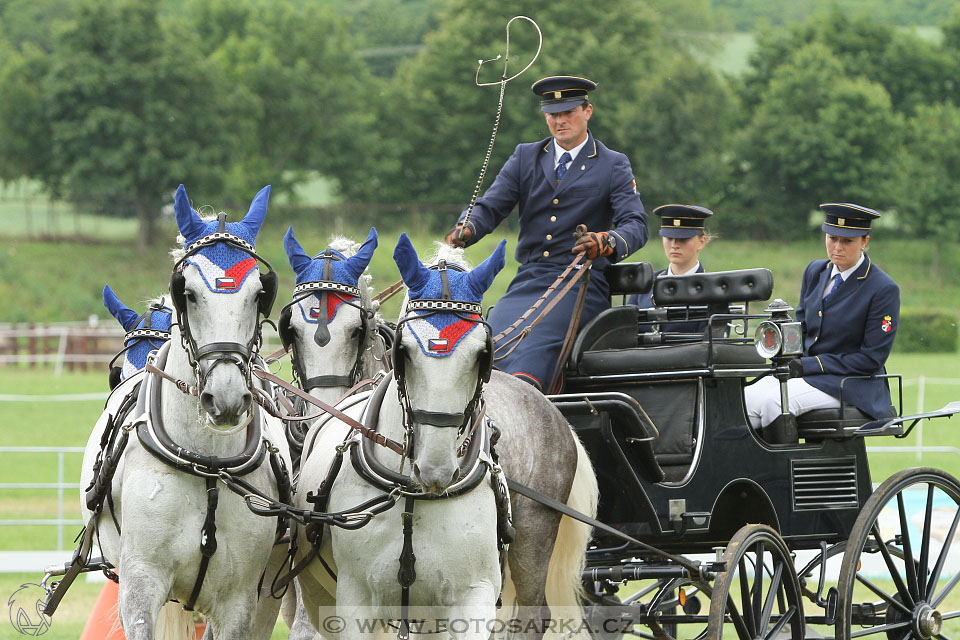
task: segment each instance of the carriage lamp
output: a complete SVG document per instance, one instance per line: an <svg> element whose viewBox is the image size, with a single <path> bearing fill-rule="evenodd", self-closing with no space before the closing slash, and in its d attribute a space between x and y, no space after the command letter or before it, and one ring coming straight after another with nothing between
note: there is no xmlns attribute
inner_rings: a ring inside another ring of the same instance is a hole
<svg viewBox="0 0 960 640"><path fill-rule="evenodd" d="M793 321L789 314L794 309L781 299L775 299L764 311L771 314L771 319L762 321L758 326L755 335L755 346L759 355L766 359L784 356L790 357L801 354L803 350L802 337L802 323Z"/></svg>

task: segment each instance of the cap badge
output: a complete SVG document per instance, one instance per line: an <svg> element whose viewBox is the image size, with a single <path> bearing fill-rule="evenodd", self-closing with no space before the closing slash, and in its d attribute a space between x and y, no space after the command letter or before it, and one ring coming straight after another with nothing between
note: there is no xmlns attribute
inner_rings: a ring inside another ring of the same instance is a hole
<svg viewBox="0 0 960 640"><path fill-rule="evenodd" d="M844 226L846 221L845 218L838 218L838 225L843 226Z"/></svg>
<svg viewBox="0 0 960 640"><path fill-rule="evenodd" d="M562 92L560 91L555 91L553 92L555 100L556 99L560 99L562 96Z"/></svg>
<svg viewBox="0 0 960 640"><path fill-rule="evenodd" d="M681 226L681 222L680 219L674 219L673 221L673 225L674 227L678 227Z"/></svg>

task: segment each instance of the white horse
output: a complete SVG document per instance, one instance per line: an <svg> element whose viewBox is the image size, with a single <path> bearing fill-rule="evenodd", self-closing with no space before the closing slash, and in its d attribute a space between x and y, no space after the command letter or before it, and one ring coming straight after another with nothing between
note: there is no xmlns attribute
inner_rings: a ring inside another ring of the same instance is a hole
<svg viewBox="0 0 960 640"><path fill-rule="evenodd" d="M175 211L187 252L178 261L170 285L178 316L169 340L155 363L163 375L146 372L129 378L115 390L88 443L84 458L81 485L108 484L113 495L87 496L82 505L92 523L105 559L116 567L120 577L119 610L125 636L131 640L193 637L192 613L182 610L188 605L206 616L209 638L269 638L280 604L269 592L273 577L281 570L287 549L274 543L278 536L278 521L253 515L238 492L257 492L280 499L284 465L291 465L282 429L253 403L251 371L260 343L259 313L268 314L275 290L275 276L260 273L253 243L266 213L270 187L260 190L242 222L204 222L192 208L182 184L176 194ZM116 423L119 427L101 455L103 434ZM117 410L135 398L137 404L124 419ZM104 461L115 453L119 460L114 473ZM227 481L236 478L247 486L228 490ZM126 394L139 384L139 394L128 399ZM180 391L193 386L196 396Z"/></svg>
<svg viewBox="0 0 960 640"><path fill-rule="evenodd" d="M363 379L371 378L384 369L385 344L377 325L378 316L373 308L365 271L377 246L378 234L373 227L363 244L341 237L334 238L326 248L312 258L306 254L290 227L285 235L284 244L290 265L296 275L296 284L292 301L281 311L278 327L284 346L290 350L295 383L323 403L334 404ZM307 640L317 635L304 611L299 582L283 598L282 614L290 630L290 640ZM299 457L310 422L290 421L285 428L295 467L299 468ZM294 398L293 402L303 415L317 415L318 409ZM309 350L298 348L297 344L310 344Z"/></svg>
<svg viewBox="0 0 960 640"><path fill-rule="evenodd" d="M597 498L596 480L586 455L566 421L538 391L506 374L494 371L484 390L488 412L502 434L497 449L505 474L591 516L595 513ZM543 608L548 604L556 612L563 606L565 615L580 609L580 578L590 528L567 518L561 522L560 514L518 495L511 495L517 535L508 553L509 566L503 604L523 607L517 616L539 621L550 616ZM486 346L478 344L482 333L472 329L443 365L455 372L469 371L465 376L444 373L410 378L410 365L403 366L408 388L420 384L429 404L466 404L462 393L476 391L476 368L468 366ZM307 493L316 492L325 479L335 447L343 440L350 428L337 421L333 421L309 434L300 481L299 503L305 506ZM328 632L337 631L326 626L316 617L320 608L334 605L334 596L345 592L332 574L336 572L340 558L331 550L330 535L324 534L320 554L326 563L314 562L301 577L310 616L316 626ZM325 364L309 337L293 342L303 364L321 370ZM404 280L408 283L441 276L422 267L418 261L405 260ZM405 330L400 353L409 354L413 362L422 344ZM381 415L399 421L401 407L385 404ZM415 256L414 250L403 236L396 255ZM396 573L392 569L381 573L386 577L384 588L392 588L394 597L399 587L389 576ZM462 263L462 252L448 248L443 255ZM384 557L368 563L371 568L397 559ZM419 359L431 361L435 365L443 361L421 354ZM440 336L434 344L441 345L452 338ZM423 286L413 286L415 296L423 294ZM352 315L345 315L342 323L356 322ZM343 533L343 538L349 549L351 533ZM393 387L385 393L390 399L397 394ZM457 392L447 391L449 385L461 385ZM387 518L386 529L396 518ZM462 274L448 272L456 280ZM432 295L440 297L439 287ZM449 439L452 428L444 434Z"/></svg>

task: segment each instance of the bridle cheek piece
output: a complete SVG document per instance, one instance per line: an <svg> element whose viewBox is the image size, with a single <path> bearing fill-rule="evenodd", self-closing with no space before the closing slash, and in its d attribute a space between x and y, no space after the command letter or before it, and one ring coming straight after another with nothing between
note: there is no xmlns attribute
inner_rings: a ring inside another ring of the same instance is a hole
<svg viewBox="0 0 960 640"><path fill-rule="evenodd" d="M237 236L219 230L188 245L186 253L176 262L171 278L169 288L173 300L182 341L190 363L196 374L198 388L202 390L211 371L220 364L234 364L240 369L248 385L252 388L251 363L258 353L262 342L262 325L258 315L269 316L277 291L277 276L268 262L256 253L252 245ZM226 341L198 345L190 329L187 307L184 270L188 259L202 249L216 243L224 243L247 254L267 267L268 271L260 274L261 291L257 303L258 321L253 335L247 344ZM209 365L204 368L203 361L208 361Z"/></svg>

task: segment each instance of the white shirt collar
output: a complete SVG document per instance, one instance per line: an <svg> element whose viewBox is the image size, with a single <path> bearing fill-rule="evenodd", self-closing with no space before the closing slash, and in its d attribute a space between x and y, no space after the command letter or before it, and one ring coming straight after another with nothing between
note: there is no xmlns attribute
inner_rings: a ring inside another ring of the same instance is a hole
<svg viewBox="0 0 960 640"><path fill-rule="evenodd" d="M846 270L842 271L833 263L830 275L831 280L838 274L840 274L844 282L861 266L865 259L865 253L861 252L860 258L855 265Z"/></svg>
<svg viewBox="0 0 960 640"><path fill-rule="evenodd" d="M697 263L689 270L683 273L679 274L673 273L672 269L673 265L671 264L668 265L666 275L687 275L696 273L701 266L698 260Z"/></svg>
<svg viewBox="0 0 960 640"><path fill-rule="evenodd" d="M577 158L579 152L586 144L589 139L589 135L587 135L583 142L569 151L564 149L554 140L555 155L554 162L555 166L559 164L559 160L563 153L569 153L571 157L571 162Z"/></svg>

